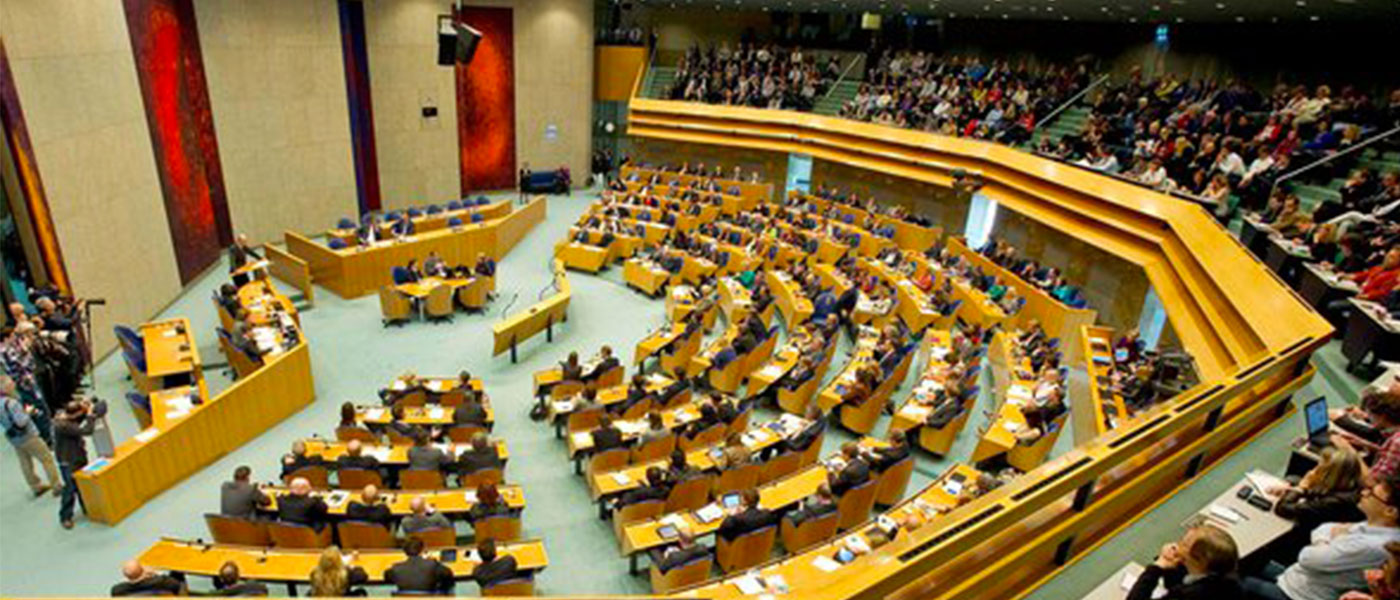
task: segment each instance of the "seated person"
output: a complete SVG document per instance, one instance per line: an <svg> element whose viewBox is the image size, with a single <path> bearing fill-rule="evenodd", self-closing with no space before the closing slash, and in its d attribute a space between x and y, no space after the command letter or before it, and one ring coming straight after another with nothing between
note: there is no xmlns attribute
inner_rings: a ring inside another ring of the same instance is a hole
<svg viewBox="0 0 1400 600"><path fill-rule="evenodd" d="M220 568L218 575L213 580L215 591L206 593L203 595L225 597L264 597L269 595L269 591L266 585L260 582L243 580L237 563L227 560Z"/></svg>
<svg viewBox="0 0 1400 600"><path fill-rule="evenodd" d="M657 398L657 403L663 406L669 403L676 397L683 392L690 389L691 380L686 375L684 367L677 366L672 375L672 382L660 391Z"/></svg>
<svg viewBox="0 0 1400 600"><path fill-rule="evenodd" d="M1358 506L1367 519L1357 523L1325 523L1311 533L1312 543L1300 552L1297 562L1281 572L1268 568L1257 576L1245 578L1242 584L1248 598L1300 600L1331 600L1350 590L1366 588L1365 570L1381 564L1388 558L1387 544L1400 542L1400 486L1394 477L1385 477L1362 492Z"/></svg>
<svg viewBox="0 0 1400 600"><path fill-rule="evenodd" d="M869 463L870 469L877 475L910 456L910 449L908 437L904 432L891 431L887 437L888 446L877 446L866 449L864 453Z"/></svg>
<svg viewBox="0 0 1400 600"><path fill-rule="evenodd" d="M1361 458L1355 451L1337 446L1322 449L1319 463L1305 474L1296 484L1285 484L1266 491L1279 498L1274 507L1275 514L1294 522L1294 527L1283 537L1270 545L1271 555L1293 558L1310 543L1310 534L1322 524L1332 522L1350 523L1365 520L1357 505L1364 487Z"/></svg>
<svg viewBox="0 0 1400 600"><path fill-rule="evenodd" d="M517 578L519 573L516 559L512 555L498 556L495 541L487 539L478 544L477 552L481 562L473 569L472 577L483 589L503 581Z"/></svg>
<svg viewBox="0 0 1400 600"><path fill-rule="evenodd" d="M585 382L594 380L605 373L621 365L620 360L614 356L610 346L604 345L601 348L595 364L591 370L583 374L581 378Z"/></svg>
<svg viewBox="0 0 1400 600"><path fill-rule="evenodd" d="M346 443L346 453L336 459L336 466L338 470L356 469L370 471L377 471L380 465L378 458L363 455L363 443L359 440L353 439Z"/></svg>
<svg viewBox="0 0 1400 600"><path fill-rule="evenodd" d="M425 276L432 277L450 278L451 274L446 262L438 255L436 251L430 251L423 264L423 271Z"/></svg>
<svg viewBox="0 0 1400 600"><path fill-rule="evenodd" d="M605 414L600 417L599 427L592 432L593 452L598 453L625 446L625 440L623 434L615 425L612 416Z"/></svg>
<svg viewBox="0 0 1400 600"><path fill-rule="evenodd" d="M682 527L678 529L677 543L656 549L651 552L652 563L661 574L673 569L702 559L710 554L711 550L703 545L696 543L695 537L688 527Z"/></svg>
<svg viewBox="0 0 1400 600"><path fill-rule="evenodd" d="M1064 401L1064 389L1056 389L1044 400L1033 400L1021 408L1026 423L1025 427L1014 433L1019 443L1028 445L1033 444L1043 436L1051 432L1051 425L1069 410Z"/></svg>
<svg viewBox="0 0 1400 600"><path fill-rule="evenodd" d="M1390 558L1378 569L1372 569L1365 571L1369 589L1365 592L1351 591L1341 596L1339 600L1395 600L1400 599L1400 543L1390 543L1385 546Z"/></svg>
<svg viewBox="0 0 1400 600"><path fill-rule="evenodd" d="M787 513L786 517L795 526L801 525L805 521L823 516L837 511L838 507L837 499L828 483L823 482L819 487L815 495L803 499L798 507Z"/></svg>
<svg viewBox="0 0 1400 600"><path fill-rule="evenodd" d="M724 540L731 542L743 535L777 523L779 517L778 513L759 507L760 496L757 490L751 488L741 492L741 504L739 508L724 518L717 531L717 535Z"/></svg>
<svg viewBox="0 0 1400 600"><path fill-rule="evenodd" d="M1166 545L1153 564L1147 567L1128 592L1126 600L1149 600L1156 598L1167 600L1207 600L1239 597L1241 590L1240 583L1234 576L1238 555L1235 542L1227 532L1213 525L1206 524L1190 528L1179 542ZM1165 596L1153 594L1160 582L1165 589Z"/></svg>
<svg viewBox="0 0 1400 600"><path fill-rule="evenodd" d="M236 314L241 307L238 297L238 288L231 283L225 283L220 287L217 299L220 307L224 309L230 316Z"/></svg>
<svg viewBox="0 0 1400 600"><path fill-rule="evenodd" d="M185 595L185 584L174 577L162 574L145 567L135 560L124 562L121 570L126 581L113 585L109 593L113 597L143 596L162 595Z"/></svg>
<svg viewBox="0 0 1400 600"><path fill-rule="evenodd" d="M666 476L671 486L679 483L697 473L695 469L689 466L687 456L684 450L676 448L671 454L666 473Z"/></svg>
<svg viewBox="0 0 1400 600"><path fill-rule="evenodd" d="M474 269L475 274L479 276L494 277L496 270L496 262L492 259L483 253L478 253Z"/></svg>
<svg viewBox="0 0 1400 600"><path fill-rule="evenodd" d="M715 457L715 464L721 471L735 469L750 464L752 459L750 450L744 445L741 432L734 431L728 434L719 456Z"/></svg>
<svg viewBox="0 0 1400 600"><path fill-rule="evenodd" d="M464 401L453 409L453 426L473 426L486 427L488 423L488 413L482 401L482 392L468 390L465 394Z"/></svg>
<svg viewBox="0 0 1400 600"><path fill-rule="evenodd" d="M664 469L658 466L651 466L646 469L646 479L643 485L623 493L612 508L615 511L627 506L655 500L665 501L669 494L671 486Z"/></svg>
<svg viewBox="0 0 1400 600"><path fill-rule="evenodd" d="M804 355L796 366L785 375L781 384L783 388L790 391L795 390L813 378L816 372L815 357L808 355Z"/></svg>
<svg viewBox="0 0 1400 600"><path fill-rule="evenodd" d="M790 431L785 431L782 440L766 449L761 457L766 460L774 454L792 452L806 452L812 444L822 438L827 425L826 419L820 407L815 402L807 406L804 416L805 423L802 428Z"/></svg>
<svg viewBox="0 0 1400 600"><path fill-rule="evenodd" d="M560 363L561 377L563 381L581 381L583 374L582 367L577 352L570 352L566 361Z"/></svg>
<svg viewBox="0 0 1400 600"><path fill-rule="evenodd" d="M829 466L827 480L833 493L838 497L842 496L848 491L866 483L870 479L871 473L869 465L861 455L860 446L855 442L847 442L842 446L841 455L835 462L833 471Z"/></svg>
<svg viewBox="0 0 1400 600"><path fill-rule="evenodd" d="M390 410L391 420L387 426L387 430L391 431L403 437L411 439L418 437L421 434L426 434L421 427L406 422L406 409L402 403L395 403Z"/></svg>
<svg viewBox="0 0 1400 600"><path fill-rule="evenodd" d="M661 413L653 410L646 414L647 428L639 435L638 444L643 445L665 439L671 435L670 431L666 426L664 419Z"/></svg>
<svg viewBox="0 0 1400 600"><path fill-rule="evenodd" d="M326 525L328 506L321 498L311 494L312 489L309 481L304 478L295 478L289 486L289 492L277 498L278 520L285 522L309 526L319 531Z"/></svg>
<svg viewBox="0 0 1400 600"><path fill-rule="evenodd" d="M476 502L468 512L466 517L468 521L474 523L484 518L499 516L516 516L517 512L511 508L499 492L498 485L491 483L484 483L477 489Z"/></svg>
<svg viewBox="0 0 1400 600"><path fill-rule="evenodd" d="M443 513L436 511L422 495L413 497L410 503L411 514L402 519L400 526L404 534L409 534L438 529L449 529L453 527L451 522Z"/></svg>
<svg viewBox="0 0 1400 600"><path fill-rule="evenodd" d="M421 281L423 276L416 259L410 259L404 267L402 271L405 276L403 283L415 283Z"/></svg>
<svg viewBox="0 0 1400 600"><path fill-rule="evenodd" d="M224 482L221 487L221 514L229 517L246 518L254 518L257 508L266 507L271 503L271 499L255 484L251 483L251 468L245 465L235 469L232 481Z"/></svg>
<svg viewBox="0 0 1400 600"><path fill-rule="evenodd" d="M652 394L647 388L645 375L637 374L632 378L625 397L621 402L618 402L609 407L609 412L616 414L624 414L635 405L641 402Z"/></svg>
<svg viewBox="0 0 1400 600"><path fill-rule="evenodd" d="M472 436L469 448L461 453L457 460L454 470L461 476L470 475L479 471L490 469L504 469L496 445L492 444L488 436L484 433L478 433Z"/></svg>
<svg viewBox="0 0 1400 600"><path fill-rule="evenodd" d="M408 463L408 469L419 470L446 471L452 464L452 459L441 449L429 444L429 438L426 432L416 431L413 440L413 446L409 448L407 453Z"/></svg>
<svg viewBox="0 0 1400 600"><path fill-rule="evenodd" d="M380 494L377 486L371 484L365 486L361 492L359 498L354 499L349 502L346 509L346 516L348 520L368 522L382 525L392 531L394 518L391 510Z"/></svg>
<svg viewBox="0 0 1400 600"><path fill-rule="evenodd" d="M315 597L364 596L364 591L352 587L368 583L369 578L367 573L361 566L348 566L346 558L337 546L332 545L322 551L316 565L308 576L310 587L309 595Z"/></svg>
<svg viewBox="0 0 1400 600"><path fill-rule="evenodd" d="M384 582L396 585L398 592L417 592L439 594L449 594L454 586L454 576L452 570L435 559L422 557L424 543L421 539L409 538L403 546L406 559L391 566L384 574Z"/></svg>

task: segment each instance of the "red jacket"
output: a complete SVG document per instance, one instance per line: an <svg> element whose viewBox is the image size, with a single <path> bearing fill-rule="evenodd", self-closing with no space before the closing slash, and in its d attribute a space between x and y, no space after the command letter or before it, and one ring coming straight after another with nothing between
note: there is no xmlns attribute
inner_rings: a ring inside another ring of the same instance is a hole
<svg viewBox="0 0 1400 600"><path fill-rule="evenodd" d="M1364 300L1378 300L1396 287L1397 282L1400 282L1400 268L1385 269L1381 264L1352 275L1352 279L1357 282L1360 287L1358 298Z"/></svg>

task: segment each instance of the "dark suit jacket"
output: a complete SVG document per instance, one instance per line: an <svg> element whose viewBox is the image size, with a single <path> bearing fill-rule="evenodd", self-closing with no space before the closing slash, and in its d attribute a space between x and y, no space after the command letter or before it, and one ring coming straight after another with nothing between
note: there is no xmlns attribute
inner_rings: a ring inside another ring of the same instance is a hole
<svg viewBox="0 0 1400 600"><path fill-rule="evenodd" d="M601 452L615 448L622 447L624 444L623 436L620 430L615 427L608 428L600 428L593 431L592 436L594 447L594 452Z"/></svg>
<svg viewBox="0 0 1400 600"><path fill-rule="evenodd" d="M282 471L281 475L284 477L304 467L313 466L322 466L325 464L323 459L319 456L295 455L289 455L290 461L284 459L282 466Z"/></svg>
<svg viewBox="0 0 1400 600"><path fill-rule="evenodd" d="M133 582L129 581L116 584L110 590L110 595L114 597L137 596L146 596L161 592L167 592L173 595L179 595L184 587L179 581L167 575L156 575Z"/></svg>
<svg viewBox="0 0 1400 600"><path fill-rule="evenodd" d="M728 541L732 541L738 537L776 523L779 517L778 513L760 508L751 508L725 518L718 529L718 535Z"/></svg>
<svg viewBox="0 0 1400 600"><path fill-rule="evenodd" d="M672 569L702 558L710 554L710 549L702 545L697 544L684 549L675 547L662 552L662 556L657 565L658 570L664 573Z"/></svg>
<svg viewBox="0 0 1400 600"><path fill-rule="evenodd" d="M380 464L377 458L363 455L354 457L347 454L339 457L336 461L336 466L338 470L355 469L360 469L370 471L374 471L378 469Z"/></svg>
<svg viewBox="0 0 1400 600"><path fill-rule="evenodd" d="M319 530L326 522L328 507L322 499L310 496L296 496L289 494L278 497L278 517L281 521L311 526Z"/></svg>
<svg viewBox="0 0 1400 600"><path fill-rule="evenodd" d="M431 446L414 446L407 451L409 469L430 470L443 470L451 464L451 458L438 448Z"/></svg>
<svg viewBox="0 0 1400 600"><path fill-rule="evenodd" d="M620 497L616 506L619 508L653 500L665 500L669 494L669 490L665 485L659 486L644 485L626 492Z"/></svg>
<svg viewBox="0 0 1400 600"><path fill-rule="evenodd" d="M469 474L484 469L499 468L503 467L498 452L495 446L490 446L484 451L466 450L459 458L456 467L458 473Z"/></svg>
<svg viewBox="0 0 1400 600"><path fill-rule="evenodd" d="M248 482L226 481L221 486L221 514L232 517L250 518L254 516L257 507L267 505L270 500L266 495L254 485Z"/></svg>
<svg viewBox="0 0 1400 600"><path fill-rule="evenodd" d="M834 502L823 502L818 500L819 496L814 496L803 502L802 506L788 513L787 516L796 526L807 520L819 517L835 512L838 508L838 503Z"/></svg>
<svg viewBox="0 0 1400 600"><path fill-rule="evenodd" d="M219 581L216 577L215 582L216 589L212 591L201 594L206 596L227 597L253 597L268 596L269 592L267 586L263 583L251 581L241 581L232 585L224 587L220 587Z"/></svg>
<svg viewBox="0 0 1400 600"><path fill-rule="evenodd" d="M1127 595L1127 600L1149 600L1160 579L1167 591L1162 600L1215 600L1241 597L1242 592L1239 582L1233 577L1217 575L1208 575L1189 584L1184 583L1185 568L1166 570L1154 564L1147 567Z"/></svg>
<svg viewBox="0 0 1400 600"><path fill-rule="evenodd" d="M619 359L615 356L614 356L600 362L591 372L584 374L584 379L592 379L600 376L604 373L620 365Z"/></svg>
<svg viewBox="0 0 1400 600"><path fill-rule="evenodd" d="M369 522L387 526L392 532L393 516L389 507L383 503L367 504L357 501L351 501L346 508L346 517L350 520Z"/></svg>
<svg viewBox="0 0 1400 600"><path fill-rule="evenodd" d="M515 510L502 500L494 504L488 505L484 503L478 503L474 504L467 514L467 521L474 522L483 518L498 516L510 516L515 514Z"/></svg>
<svg viewBox="0 0 1400 600"><path fill-rule="evenodd" d="M892 446L874 449L870 467L873 471L880 473L906 458L910 455L910 450L908 444L901 446Z"/></svg>
<svg viewBox="0 0 1400 600"><path fill-rule="evenodd" d="M839 498L851 489L867 482L870 477L870 469L864 460L856 459L850 461L831 481L831 487L833 494Z"/></svg>
<svg viewBox="0 0 1400 600"><path fill-rule="evenodd" d="M235 243L229 247L230 265L230 272L234 271L243 266L251 260L259 260L262 258L253 248Z"/></svg>
<svg viewBox="0 0 1400 600"><path fill-rule="evenodd" d="M518 575L518 569L516 559L512 556L498 555L495 560L489 563L482 563L474 568L472 574L473 579L483 588L488 587L496 583L514 578Z"/></svg>
<svg viewBox="0 0 1400 600"><path fill-rule="evenodd" d="M473 402L466 402L454 408L453 415L453 421L454 425L473 425L484 426L487 422L487 413L485 409L481 404Z"/></svg>
<svg viewBox="0 0 1400 600"><path fill-rule="evenodd" d="M782 444L788 451L804 451L808 449L814 441L824 433L826 426L826 420L820 418L809 424L803 429L792 437L783 441Z"/></svg>
<svg viewBox="0 0 1400 600"><path fill-rule="evenodd" d="M406 591L421 591L428 592L449 590L453 585L453 575L451 569L436 560L428 559L421 556L410 556L404 561L395 564L385 572L385 581L396 585L399 590Z"/></svg>
<svg viewBox="0 0 1400 600"><path fill-rule="evenodd" d="M67 465L76 471L88 465L88 457L84 437L93 434L96 418L90 415L79 421L57 419L53 421L53 427L55 439L55 453L57 460L60 464Z"/></svg>

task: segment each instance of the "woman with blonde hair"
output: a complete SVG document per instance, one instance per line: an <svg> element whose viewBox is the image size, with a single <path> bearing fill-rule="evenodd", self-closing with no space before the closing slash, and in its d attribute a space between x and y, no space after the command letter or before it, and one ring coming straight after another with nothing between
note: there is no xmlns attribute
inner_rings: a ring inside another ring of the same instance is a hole
<svg viewBox="0 0 1400 600"><path fill-rule="evenodd" d="M1340 447L1333 447L1323 450L1319 464L1308 472L1296 483L1267 490L1280 497L1274 508L1275 514L1294 521L1295 527L1278 542L1276 556L1296 557L1298 552L1310 543L1309 534L1323 523L1352 523L1366 520L1357 506L1364 486L1361 460L1356 451Z"/></svg>
<svg viewBox="0 0 1400 600"><path fill-rule="evenodd" d="M315 597L336 597L356 595L365 595L363 590L351 590L353 586L362 585L368 582L367 573L360 566L347 566L338 546L333 545L326 548L322 553L317 564L308 577L311 587L309 595ZM352 560L359 553L352 553Z"/></svg>

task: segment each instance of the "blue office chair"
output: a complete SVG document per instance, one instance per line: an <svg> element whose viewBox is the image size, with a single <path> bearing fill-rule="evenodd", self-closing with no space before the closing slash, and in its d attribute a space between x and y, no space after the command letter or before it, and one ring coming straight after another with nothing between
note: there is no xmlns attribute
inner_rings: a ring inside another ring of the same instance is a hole
<svg viewBox="0 0 1400 600"><path fill-rule="evenodd" d="M847 213L842 216L842 221L847 224L853 224L855 218L854 214Z"/></svg>
<svg viewBox="0 0 1400 600"><path fill-rule="evenodd" d="M443 208L437 204L433 204L428 207L426 211L428 215L434 215L439 214L443 212Z"/></svg>
<svg viewBox="0 0 1400 600"><path fill-rule="evenodd" d="M447 222L449 227L455 227L462 226L463 222L461 218L453 216L449 218Z"/></svg>
<svg viewBox="0 0 1400 600"><path fill-rule="evenodd" d="M408 283L411 277L410 273L404 266L393 266L391 269L391 275L393 282L397 285Z"/></svg>
<svg viewBox="0 0 1400 600"><path fill-rule="evenodd" d="M476 206L482 206L489 205L490 201L488 197L484 195L479 195L476 199Z"/></svg>
<svg viewBox="0 0 1400 600"><path fill-rule="evenodd" d="M460 210L462 207L462 202L458 200L452 200L447 203L447 209L453 211Z"/></svg>
<svg viewBox="0 0 1400 600"><path fill-rule="evenodd" d="M416 207L407 209L407 213L411 219L412 218L421 217L423 214L422 210Z"/></svg>
<svg viewBox="0 0 1400 600"><path fill-rule="evenodd" d="M397 211L393 211L385 215L384 219L385 221L396 222L402 220L403 216L401 212Z"/></svg>
<svg viewBox="0 0 1400 600"><path fill-rule="evenodd" d="M330 249L338 250L345 249L348 245L345 241L339 238L332 238L326 243Z"/></svg>
<svg viewBox="0 0 1400 600"><path fill-rule="evenodd" d="M942 313L945 316L949 316L954 314L962 304L962 300L958 299L950 303Z"/></svg>
<svg viewBox="0 0 1400 600"><path fill-rule="evenodd" d="M638 212L636 219L643 222L650 222L651 218L649 213L645 212Z"/></svg>
<svg viewBox="0 0 1400 600"><path fill-rule="evenodd" d="M728 194L733 195L741 195L741 188L738 186L731 186L728 190Z"/></svg>
<svg viewBox="0 0 1400 600"><path fill-rule="evenodd" d="M716 263L718 267L724 267L728 264L730 257L730 253L726 252L719 255Z"/></svg>
<svg viewBox="0 0 1400 600"><path fill-rule="evenodd" d="M149 414L151 413L151 403L148 395L137 392L126 392L126 398L130 406L135 410Z"/></svg>
<svg viewBox="0 0 1400 600"><path fill-rule="evenodd" d="M122 354L127 363L134 370L143 373L147 372L147 368L144 353L130 350L124 347L122 347Z"/></svg>
<svg viewBox="0 0 1400 600"><path fill-rule="evenodd" d="M471 218L471 223L478 223L483 221L485 219L481 213L472 213Z"/></svg>
<svg viewBox="0 0 1400 600"><path fill-rule="evenodd" d="M123 347L138 353L144 353L144 345L142 336L136 331L129 327L122 325L114 325L114 333Z"/></svg>
<svg viewBox="0 0 1400 600"><path fill-rule="evenodd" d="M355 223L352 219L348 218L341 218L337 224L337 228L342 229L353 229L356 227Z"/></svg>

